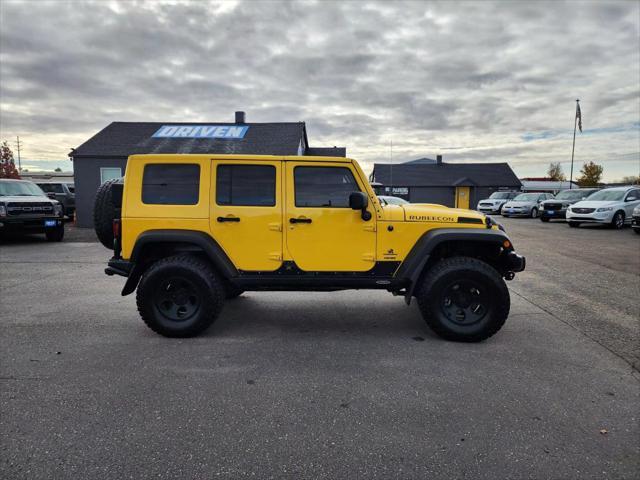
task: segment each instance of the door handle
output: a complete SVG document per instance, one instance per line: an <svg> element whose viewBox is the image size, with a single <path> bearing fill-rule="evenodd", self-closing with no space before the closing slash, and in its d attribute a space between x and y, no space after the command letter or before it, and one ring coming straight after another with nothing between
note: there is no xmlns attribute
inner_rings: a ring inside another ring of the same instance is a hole
<svg viewBox="0 0 640 480"><path fill-rule="evenodd" d="M293 224L298 223L308 223L306 224L312 223L312 219L308 218L290 218L289 222Z"/></svg>
<svg viewBox="0 0 640 480"><path fill-rule="evenodd" d="M240 220L240 218L236 217L217 217L217 221L221 223L226 222L239 222Z"/></svg>

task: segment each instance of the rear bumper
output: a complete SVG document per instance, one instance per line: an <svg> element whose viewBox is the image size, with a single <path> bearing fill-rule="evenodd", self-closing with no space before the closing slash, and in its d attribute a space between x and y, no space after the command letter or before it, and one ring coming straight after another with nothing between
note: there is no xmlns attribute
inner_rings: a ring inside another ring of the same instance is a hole
<svg viewBox="0 0 640 480"><path fill-rule="evenodd" d="M117 275L125 277L129 277L130 274L133 268L133 263L127 260L115 258L111 258L108 263L108 265L105 269L105 274L110 276Z"/></svg>

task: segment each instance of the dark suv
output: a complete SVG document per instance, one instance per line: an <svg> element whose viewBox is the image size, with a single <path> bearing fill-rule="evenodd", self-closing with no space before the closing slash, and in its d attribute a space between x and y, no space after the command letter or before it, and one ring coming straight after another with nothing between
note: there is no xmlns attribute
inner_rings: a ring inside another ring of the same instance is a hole
<svg viewBox="0 0 640 480"><path fill-rule="evenodd" d="M73 218L75 211L75 199L74 186L72 183L60 182L37 182L37 185L46 193L48 197L59 201L63 208L63 215Z"/></svg>
<svg viewBox="0 0 640 480"><path fill-rule="evenodd" d="M62 205L56 200L51 199L33 182L21 180L0 179L0 237L8 233L45 233L47 241L61 241L64 236L64 229L62 211Z"/></svg>
<svg viewBox="0 0 640 480"><path fill-rule="evenodd" d="M595 188L585 188L583 189L571 189L562 191L557 194L555 198L542 202L540 209L540 220L543 222L547 222L552 219L565 219L568 207L580 201L585 199L601 189Z"/></svg>

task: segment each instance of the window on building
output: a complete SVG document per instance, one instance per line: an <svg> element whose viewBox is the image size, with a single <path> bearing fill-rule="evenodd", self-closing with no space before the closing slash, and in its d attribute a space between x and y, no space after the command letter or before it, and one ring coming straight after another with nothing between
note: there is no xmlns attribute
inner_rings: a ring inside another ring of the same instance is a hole
<svg viewBox="0 0 640 480"><path fill-rule="evenodd" d="M218 165L216 179L216 204L223 206L227 205L240 206L276 206L276 168L271 165Z"/></svg>
<svg viewBox="0 0 640 480"><path fill-rule="evenodd" d="M194 205L198 203L199 197L200 166L193 164L150 164L145 166L143 175L142 202L146 204L185 205Z"/></svg>
<svg viewBox="0 0 640 480"><path fill-rule="evenodd" d="M295 207L327 207L342 208L349 207L349 197L352 192L360 191L356 181L350 169L343 167L300 167L294 168L295 196Z"/></svg>
<svg viewBox="0 0 640 480"><path fill-rule="evenodd" d="M107 167L103 168L100 168L101 185L102 184L109 180L113 179L117 179L122 177L122 169L118 167Z"/></svg>

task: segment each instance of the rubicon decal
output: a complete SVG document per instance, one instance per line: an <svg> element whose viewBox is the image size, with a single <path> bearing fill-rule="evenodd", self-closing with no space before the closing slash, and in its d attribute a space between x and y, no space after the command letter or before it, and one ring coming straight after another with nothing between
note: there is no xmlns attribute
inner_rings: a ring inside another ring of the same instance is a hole
<svg viewBox="0 0 640 480"><path fill-rule="evenodd" d="M160 129L153 134L153 138L213 138L236 139L243 139L250 126L207 125L163 125Z"/></svg>
<svg viewBox="0 0 640 480"><path fill-rule="evenodd" d="M437 215L409 215L408 220L411 221L419 221L434 222L453 223L457 222L455 217Z"/></svg>

